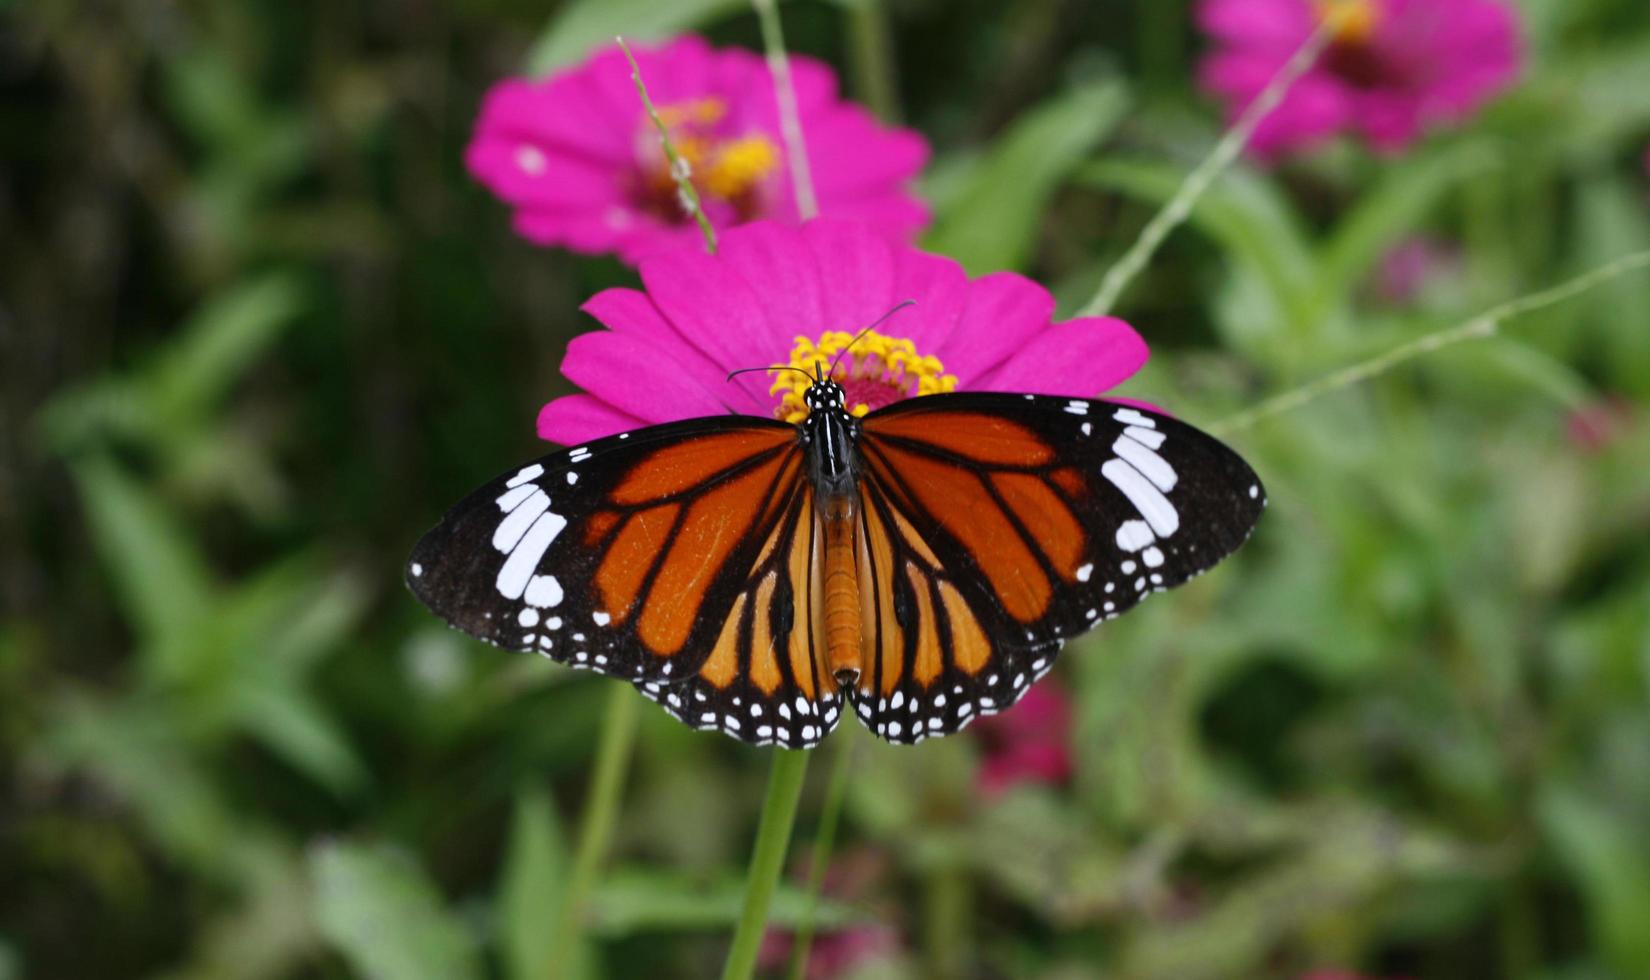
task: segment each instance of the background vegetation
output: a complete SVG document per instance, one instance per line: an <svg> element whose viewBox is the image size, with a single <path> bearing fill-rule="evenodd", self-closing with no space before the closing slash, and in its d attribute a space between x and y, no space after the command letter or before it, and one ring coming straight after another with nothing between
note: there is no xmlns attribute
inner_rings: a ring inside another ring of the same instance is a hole
<svg viewBox="0 0 1650 980"><path fill-rule="evenodd" d="M631 279L621 265L526 246L459 163L481 92L502 75L576 59L595 40L695 27L719 42L759 46L753 14L727 2L416 0L372 4L44 0L0 5L0 828L0 977L528 977L540 974L609 683L481 647L441 628L399 585L407 548L450 502L507 465L537 453L535 410L567 387L555 370L589 293ZM1218 572L1111 625L1068 654L1054 681L1073 697L1073 780L982 796L975 735L898 749L856 738L839 852L857 882L822 908L822 929L891 925L896 942L861 973L1067 978L1285 976L1330 966L1379 976L1650 977L1650 275L1642 274L1231 436L1267 480L1274 504L1253 544ZM1244 166L1225 177L1123 302L1155 356L1129 390L1207 425L1279 391L1650 242L1650 12L1640 0L1523 0L1530 61L1522 84L1477 121L1392 160L1342 148L1275 171ZM1199 42L1182 1L846 0L785 5L790 44L842 67L848 89L892 109L936 144L925 192L940 215L928 243L980 271L1011 266L1039 277L1073 310L1218 133L1218 113L1189 82ZM722 957L761 796L767 752L687 730L645 706L607 871L592 900L585 965L612 975L707 975ZM1396 300L1370 284L1386 249L1419 234L1444 244L1418 295ZM793 852L805 856L829 770L815 766ZM878 73L877 38L888 40L893 76ZM776 915L794 922L800 902L787 891Z"/></svg>

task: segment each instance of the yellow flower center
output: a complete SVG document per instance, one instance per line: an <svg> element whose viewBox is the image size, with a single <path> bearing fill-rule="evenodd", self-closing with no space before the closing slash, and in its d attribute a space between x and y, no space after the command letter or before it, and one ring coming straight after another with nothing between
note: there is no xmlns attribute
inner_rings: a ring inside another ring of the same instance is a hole
<svg viewBox="0 0 1650 980"><path fill-rule="evenodd" d="M1319 22L1330 27L1335 44L1356 45L1368 41L1378 25L1380 14L1376 0L1313 0Z"/></svg>
<svg viewBox="0 0 1650 980"><path fill-rule="evenodd" d="M911 339L888 337L871 329L855 340L855 334L842 331L826 331L815 341L798 335L788 365L812 373L819 364L836 365L831 377L844 387L849 411L860 417L879 407L910 397L955 391L958 378L946 373L938 357L919 354ZM812 379L794 370L776 371L771 393L782 395L775 417L791 423L798 423L809 414L803 397Z"/></svg>
<svg viewBox="0 0 1650 980"><path fill-rule="evenodd" d="M712 131L727 115L727 105L720 99L708 97L660 107L659 114L668 129L676 152L687 164L691 180L701 192L739 206L748 206L750 194L759 183L779 166L780 154L777 146L763 135L723 136ZM650 181L652 191L666 199L673 199L675 186L668 164L660 155Z"/></svg>

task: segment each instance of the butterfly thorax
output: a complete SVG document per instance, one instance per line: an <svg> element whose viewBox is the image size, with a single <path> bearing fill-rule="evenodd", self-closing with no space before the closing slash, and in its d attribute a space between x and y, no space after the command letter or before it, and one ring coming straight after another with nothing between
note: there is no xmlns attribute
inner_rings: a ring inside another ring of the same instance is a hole
<svg viewBox="0 0 1650 980"><path fill-rule="evenodd" d="M804 395L809 414L799 425L800 437L805 449L822 536L822 572L826 653L831 675L842 687L856 683L862 670L862 621L857 556L854 549L855 527L859 510L859 461L857 443L859 423L846 408L844 388L827 377L812 384Z"/></svg>

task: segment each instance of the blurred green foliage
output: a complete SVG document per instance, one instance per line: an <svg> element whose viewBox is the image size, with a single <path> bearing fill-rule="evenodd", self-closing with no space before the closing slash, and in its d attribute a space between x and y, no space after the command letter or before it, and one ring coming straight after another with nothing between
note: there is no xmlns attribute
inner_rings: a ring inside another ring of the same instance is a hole
<svg viewBox="0 0 1650 980"><path fill-rule="evenodd" d="M472 485L533 452L536 407L567 389L555 369L590 292L631 279L617 263L537 250L511 237L504 212L463 176L459 156L482 91L503 74L574 61L592 41L698 27L722 43L756 44L755 18L739 4L569 2L554 11L506 0L361 5L44 1L0 8L0 759L0 977L536 977L543 974L605 683L476 646L438 627L400 588L400 562L417 534ZM1411 977L1650 977L1650 278L1640 275L1236 436L1275 503L1254 544L1215 574L1110 626L1069 652L1057 677L1077 705L1074 785L981 798L972 736L898 749L858 740L841 845L886 856L878 893L821 905L824 933L874 918L899 930L907 953L880 969L1026 978L1287 976L1324 966ZM1244 166L1222 179L1124 302L1155 358L1127 390L1206 424L1309 378L1630 250L1650 247L1650 13L1639 0L1525 0L1531 61L1520 87L1474 124L1389 161L1341 150L1271 172ZM1217 135L1214 110L1193 94L1186 3L888 0L900 109L937 147L924 188L939 212L928 242L980 272L1010 266L1038 276L1073 310ZM577 973L702 976L720 962L766 770L761 750L690 732L647 708L609 870L596 890ZM1370 286L1382 255L1416 234L1454 244L1459 258L1411 303L1391 303ZM852 22L875 4L785 4L791 43L836 65L864 64ZM1573 413L1613 404L1611 436L1596 447L1569 434ZM781 892L774 921L794 924L805 902L794 886ZM816 777L803 804L805 844L823 786Z"/></svg>

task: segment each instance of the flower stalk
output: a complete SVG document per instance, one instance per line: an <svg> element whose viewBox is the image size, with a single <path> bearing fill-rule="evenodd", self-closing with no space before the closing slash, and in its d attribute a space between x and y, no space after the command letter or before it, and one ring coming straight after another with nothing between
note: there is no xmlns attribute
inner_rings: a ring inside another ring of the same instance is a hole
<svg viewBox="0 0 1650 980"><path fill-rule="evenodd" d="M1375 378L1412 359L1453 345L1494 336L1506 320L1553 305L1586 292L1629 272L1650 266L1650 250L1629 254L1547 289L1506 302L1455 326L1431 333L1266 400L1208 427L1211 433L1222 436L1250 428L1264 419L1291 411L1332 392Z"/></svg>
<svg viewBox="0 0 1650 980"><path fill-rule="evenodd" d="M781 22L775 0L752 0L759 19L769 68L774 80L781 130L791 174L795 198L799 215L804 221L816 217L819 211L810 169L788 54L785 47Z"/></svg>
<svg viewBox="0 0 1650 980"><path fill-rule="evenodd" d="M845 725L834 746L832 764L811 856L805 906L795 932L789 974L790 980L804 980L814 932L814 920L834 845L835 837L846 796L847 780L855 745L854 730Z"/></svg>
<svg viewBox="0 0 1650 980"><path fill-rule="evenodd" d="M632 79L648 116L658 133L661 147L668 164L670 174L677 187L679 200L684 210L697 222L708 253L715 254L718 246L715 230L704 211L699 195L692 181L691 167L686 159L679 155L670 137L669 131L649 95L636 60L623 38L615 38L630 66Z"/></svg>
<svg viewBox="0 0 1650 980"><path fill-rule="evenodd" d="M762 939L766 929L770 905L782 871L797 811L810 753L806 751L775 749L766 795L749 870L743 907L722 976L724 980L745 980L753 975Z"/></svg>
<svg viewBox="0 0 1650 980"><path fill-rule="evenodd" d="M1241 114L1202 163L1189 174L1173 196L1146 225L1133 245L1107 272L1095 296L1079 311L1078 316L1091 317L1110 315L1122 293L1147 264L1169 234L1188 218L1196 204L1213 183L1232 163L1247 145L1262 122L1276 109L1295 82L1310 69L1334 38L1340 18L1327 16L1324 21Z"/></svg>
<svg viewBox="0 0 1650 980"><path fill-rule="evenodd" d="M592 777L560 917L553 931L549 977L554 980L564 976L575 960L573 950L580 937L591 892L611 844L613 828L617 824L619 803L635 738L638 696L627 683L609 683L610 691L597 744Z"/></svg>

